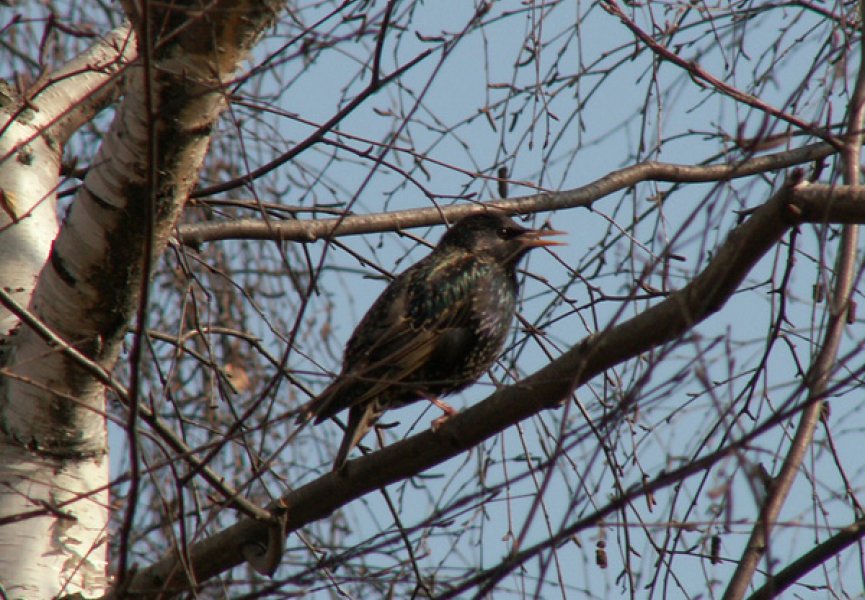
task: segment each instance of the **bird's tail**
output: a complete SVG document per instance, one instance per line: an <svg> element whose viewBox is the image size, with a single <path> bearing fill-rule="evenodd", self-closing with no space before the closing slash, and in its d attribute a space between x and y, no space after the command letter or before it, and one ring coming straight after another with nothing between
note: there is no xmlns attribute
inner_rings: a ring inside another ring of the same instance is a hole
<svg viewBox="0 0 865 600"><path fill-rule="evenodd" d="M349 411L348 420L345 432L334 462L333 471L339 471L344 465L351 450L356 447L376 422L379 416L379 411L375 410L374 401L360 406L352 406Z"/></svg>

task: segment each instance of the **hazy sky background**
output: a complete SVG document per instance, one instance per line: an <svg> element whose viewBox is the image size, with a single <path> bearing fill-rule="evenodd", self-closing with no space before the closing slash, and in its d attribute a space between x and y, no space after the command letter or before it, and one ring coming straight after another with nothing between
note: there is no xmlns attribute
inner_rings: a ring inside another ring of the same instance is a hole
<svg viewBox="0 0 865 600"><path fill-rule="evenodd" d="M652 63L647 52L634 58L633 34L592 2L564 2L553 7L501 0L491 4L487 27L461 40L444 58L441 48L399 81L371 98L337 127L346 137L329 136L377 156L382 142L394 142L384 158L416 179L327 145L316 146L254 187L261 201L307 206L340 203L361 214L430 206L429 191L444 205L468 194L481 201L497 198L496 183L476 175L494 176L500 164L511 173L510 197L582 186L616 169L645 160L701 164L742 156L721 134L754 136L752 110L708 92L671 64ZM533 341L514 347L492 374L502 382L531 373L587 335L637 313L658 300L623 303L642 267L652 263L666 242L684 259L671 265L667 284L675 290L705 263L737 218L735 211L759 205L770 197L770 183L751 178L722 185L643 184L599 201L592 210L572 209L529 219L568 231L569 246L532 254L524 266L547 281L525 278L520 309L528 322L543 325L553 319L544 348ZM691 460L728 397L713 397L699 381L728 379L742 387L761 352L774 307L762 287L741 293L677 345L658 352L671 354L644 385L640 412L613 432L623 488ZM699 543L707 530L722 534L722 557L739 558L746 532L750 531L755 492L748 469L761 463L774 474L788 442L778 429L747 451L718 465L704 484L694 476L679 490L663 490L651 512L643 502L628 511L630 523L658 523L656 528L601 526L558 550L559 570L573 598L627 595L620 577L624 546L646 553L645 530L662 540L670 520L687 519L701 531L684 531L683 549ZM583 418L573 405L547 412L487 442L482 449L431 470L423 503L402 485L392 489L405 527L429 519L431 508L513 479L507 491L479 509L449 515L442 527L483 541L472 556L453 556L450 539L431 527L420 561L424 568L463 561L482 567L496 565L523 524L539 483L526 473L525 461L538 458L565 418L573 427L585 427ZM726 20L715 30L702 23L679 35L690 42L675 50L726 81L784 108L825 43L818 16L775 10L731 26ZM303 338L300 351L288 363L319 390L339 363L343 343L385 283L347 253L328 247L320 294L312 297L307 316L310 332L330 324L334 340ZM239 89L269 93L274 108L320 125L368 82L356 74L373 53L368 39L346 52L326 52L310 63L289 65L278 81L269 75L253 79ZM544 511L533 518L526 544L538 542L615 494L614 478L591 437L576 443L544 494ZM407 31L389 36L382 61L385 74L436 43L437 37L463 29L475 10L469 1L414 2L415 15ZM251 169L264 163L310 133L313 128L283 114L255 112L236 106L222 125L230 132L241 120L250 133L244 152ZM854 517L847 509L814 507L812 487L842 489L832 473L824 482L799 477L781 520L802 520L803 526L779 534L780 565L808 550L815 543L815 513L826 508L825 525L842 525ZM388 233L340 240L387 271L399 273L429 250L411 238ZM654 587L654 597L705 596L707 579L726 583L733 568L728 564L711 565L691 554L663 559L683 562L671 569L679 578ZM615 405L643 373L635 361L579 389L576 395L594 419L602 415L601 401ZM376 493L346 508L351 538L360 543L393 526L392 517ZM279 357L286 347L272 334L287 335L297 307L296 297L286 297L283 314L269 313L248 325ZM844 72L836 80L803 92L794 112L804 120L824 121L818 102L836 95L837 121L843 108ZM782 404L796 380L788 353L772 353L766 394ZM438 413L422 403L386 416L401 425L386 432L391 440L425 428ZM804 298L787 308L791 325L805 334L790 344L804 344L824 311ZM747 280L752 284L778 275L787 251L781 247L763 260ZM861 436L838 435L839 451L854 472L861 472ZM631 556L637 590L649 582L658 555ZM488 376L450 402L458 408L483 399L494 388ZM535 589L536 561L522 577L518 571L505 580L517 593ZM543 44L539 60L514 70L527 56L523 43L531 30ZM276 36L257 48L254 63L297 33L277 27ZM648 211L623 239L600 254L594 249L615 227L627 228ZM285 269L275 244L255 242L263 264ZM831 416L838 427L861 428L861 417L837 406ZM799 240L804 253L818 254L815 229L803 226ZM594 565L595 545L605 537L610 565L605 571ZM661 3L647 3L638 12L655 11L657 23L676 17ZM285 569L308 553L292 535ZM862 591L859 566L850 559L850 592ZM816 282L797 270L796 291L803 297ZM412 115L395 141L391 114ZM536 85L543 93L510 98L510 88ZM673 190L671 200L655 211L647 197ZM328 469L332 456L318 456L309 480ZM435 244L444 228L411 231ZM300 5L306 23L333 7L307 8ZM324 423L314 433L339 438L337 426ZM307 246L313 264L319 263L324 243ZM477 474L480 457L492 460L482 482ZM126 455L112 454L115 471L124 470ZM763 76L774 59L784 63L771 77ZM698 497L696 512L683 514L689 498ZM320 31L345 33L335 20ZM227 255L250 244L227 242ZM737 342L727 350L717 346L728 335ZM555 580L556 568L546 565L542 576ZM552 68L559 72L554 84L544 84ZM293 427L285 424L272 432L287 436ZM423 170L414 157L403 148L411 148L423 158ZM712 350L706 363L695 359L703 350ZM773 121L768 134L785 130Z"/></svg>

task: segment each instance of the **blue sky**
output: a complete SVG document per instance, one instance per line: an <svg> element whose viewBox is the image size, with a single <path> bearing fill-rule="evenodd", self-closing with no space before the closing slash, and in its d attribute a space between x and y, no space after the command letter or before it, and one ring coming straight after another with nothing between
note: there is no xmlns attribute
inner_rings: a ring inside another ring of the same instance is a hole
<svg viewBox="0 0 865 600"><path fill-rule="evenodd" d="M731 137L756 135L765 124L757 111L700 87L677 67L634 52L633 35L617 20L592 3L527 4L500 0L483 18L488 25L461 40L444 56L438 40L464 28L474 12L469 2L414 2L415 15L402 35L389 35L381 63L385 73L431 46L439 49L399 81L369 99L329 139L377 156L383 144L393 142L383 165L330 145L313 147L277 172L232 195L300 206L339 203L360 214L425 206L497 197L494 175L501 164L511 172L510 195L575 188L642 159L697 164L742 158ZM644 183L597 202L592 211L576 209L536 217L569 232L569 245L550 254L536 251L523 266L546 279L525 278L521 311L529 323L547 324L550 342L543 347L531 341L505 356L492 375L501 382L523 377L583 337L641 311L658 299L624 301L645 267L655 265L648 283L660 289L681 287L709 258L742 211L766 200L780 180L772 175L719 184ZM576 396L596 420L609 407L638 392L641 407L607 437L624 489L692 459L701 443L722 444L720 436L710 432L722 407L733 402L759 359L778 302L768 291L781 280L787 248L768 254L725 308L674 345L629 363L579 389ZM435 508L509 481L491 503L448 513L448 527L426 529L417 546L425 570L493 566L509 551L511 539L523 526L542 474L526 466L549 449L564 421L574 445L544 494L544 510L532 518L526 543L538 541L603 502L615 491L612 470L573 404L566 410L548 411L488 442L483 449L435 468L422 491L407 483L392 488L404 526L424 522ZM707 581L727 582L731 564L710 565L704 543L714 532L722 535L722 556L736 559L755 513L753 466L776 472L791 434L781 428L711 470L704 482L694 476L680 489L656 494L657 506L636 502L620 520L586 532L558 551L559 566L542 572L549 581L562 577L569 597L642 596L657 567L652 543L662 545L669 520L687 519L694 529L673 530L684 536L662 582L650 588L653 597L696 597L707 592ZM692 23L704 5L694 6L674 38L676 50L714 75L804 119L824 122L831 104L836 123L844 112L847 71L827 69L808 77L812 63L831 49L832 34L819 17L803 10L777 8L736 22ZM322 262L321 293L310 298L300 339L288 363L315 390L338 368L341 346L385 282L347 253L330 246ZM321 124L368 83L356 75L374 51L367 37L253 80L239 92L265 95L275 108ZM773 350L753 413L758 420L787 399L797 381L793 356L808 360L824 308L808 297L821 274L814 264L833 262L831 243L822 256L815 228L802 227L788 313L787 345ZM840 484L821 442L815 446L807 469L822 479L799 478L781 520L799 522L779 535L775 552L781 566L826 536L820 527L846 524L852 517L849 506L829 492ZM239 155L254 169L309 134L312 128L287 116L235 107L214 147L231 146L239 126L245 143ZM287 283L252 272L236 276L240 285L272 291L255 298L262 308L245 323L279 357L300 302ZM341 239L351 250L388 271L399 272L426 253L426 248L409 237L386 233ZM347 547L369 539L392 526L392 517L375 493L346 507ZM859 409L851 397L832 412L841 458L861 477L856 445ZM227 256L255 256L274 272L305 264L302 250L290 245L285 262L273 243L225 242ZM286 451L319 471L274 467L295 486L327 469L329 458L304 439ZM401 425L386 433L391 440L426 427L437 413L420 404L392 415ZM681 16L678 6L651 2L636 9L635 18L642 27L673 22ZM536 589L539 566L504 580L515 596ZM452 401L457 408L482 399L494 388L487 377ZM284 24L255 53L260 58L296 32ZM863 588L849 553L839 568L854 591ZM279 424L261 441L266 453L293 429ZM603 538L611 565L603 571L594 565L595 544ZM634 590L617 579L629 547ZM536 62L526 60L527 31L543 45ZM682 256L664 271L654 263L665 249ZM319 35L344 35L354 24L322 25ZM308 434L339 440L338 428L326 423ZM286 573L309 552L300 546L287 555ZM842 351L856 347L862 337L856 322ZM412 231L434 244L443 228ZM302 9L307 23L332 6ZM303 249L319 265L323 243ZM306 533L330 541L330 533L315 524ZM787 126L770 119L764 133L782 133ZM280 493L284 482L271 479L270 492ZM400 5L398 23L407 23L407 6ZM754 424L748 420L732 427L739 434ZM661 361L645 382L641 378L656 359ZM330 340L318 335L326 323L333 331ZM669 194L661 207L651 201L660 193ZM555 584L544 584L542 597L550 597ZM811 581L837 583L837 574ZM493 461L480 477L480 460ZM388 557L371 558L386 569ZM831 163L822 178L832 180Z"/></svg>

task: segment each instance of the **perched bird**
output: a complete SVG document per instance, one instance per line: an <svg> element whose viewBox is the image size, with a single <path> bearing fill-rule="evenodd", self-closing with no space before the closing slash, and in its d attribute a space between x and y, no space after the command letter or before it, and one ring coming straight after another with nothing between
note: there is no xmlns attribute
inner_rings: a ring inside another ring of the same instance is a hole
<svg viewBox="0 0 865 600"><path fill-rule="evenodd" d="M334 471L342 467L350 450L355 447L386 410L403 406L424 398L443 410L444 414L433 422L433 430L456 411L437 397L459 391L475 381L490 367L501 351L515 312L518 289L516 274L517 263L531 248L563 244L543 238L564 232L526 229L501 213L491 211L467 217L455 223L443 236L433 251L393 280L368 310L347 343L341 372L325 390L301 408L298 423L314 418L316 424L348 408L348 424L334 464Z"/></svg>

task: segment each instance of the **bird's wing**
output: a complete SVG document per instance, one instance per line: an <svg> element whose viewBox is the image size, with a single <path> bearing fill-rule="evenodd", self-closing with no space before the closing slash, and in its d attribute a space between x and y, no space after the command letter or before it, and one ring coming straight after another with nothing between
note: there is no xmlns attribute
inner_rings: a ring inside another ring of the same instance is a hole
<svg viewBox="0 0 865 600"><path fill-rule="evenodd" d="M383 382L381 371L402 353L408 351L411 344L417 337L413 333L411 323L407 320L410 284L425 261L421 261L393 280L372 305L355 329L346 346L342 371L330 385L302 408L299 421L315 417L316 424L335 415L344 409L355 405L369 398L369 382ZM374 393L379 393L383 386L373 385Z"/></svg>
<svg viewBox="0 0 865 600"><path fill-rule="evenodd" d="M424 365L435 348L436 330L414 328L406 317L402 317L388 327L382 328L380 337L372 341L368 354L350 368L342 373L326 388L302 409L299 421L314 417L316 424L333 416L346 408L362 404L380 395L384 390L405 380Z"/></svg>
<svg viewBox="0 0 865 600"><path fill-rule="evenodd" d="M413 332L408 328L395 326L390 329L392 334L389 339L390 352L373 361L368 360L356 365L350 370L342 373L324 390L304 406L298 419L302 421L314 417L316 424L335 415L344 409L364 403L376 397L389 387L402 381L423 366L434 348L432 331Z"/></svg>
<svg viewBox="0 0 865 600"><path fill-rule="evenodd" d="M363 395L353 400L351 404L362 402L376 396L389 386L413 379L413 375L423 368L444 341L461 330L466 330L473 326L473 304L478 282L483 280L488 265L465 253L461 253L417 265L417 270L411 269L400 301L388 304L394 312L389 315L389 326L381 330L377 336L368 336L366 340L375 339L364 348L364 355L351 369L353 376L368 378L374 383Z"/></svg>
<svg viewBox="0 0 865 600"><path fill-rule="evenodd" d="M433 355L462 335L469 335L475 318L473 305L477 291L492 266L466 253L456 253L446 257L430 255L397 277L374 303L356 328L346 347L343 372L320 394L304 407L300 419L314 417L317 423L335 415L343 409L369 402L388 389L413 380L415 375L427 365Z"/></svg>
<svg viewBox="0 0 865 600"><path fill-rule="evenodd" d="M316 413L320 418L326 418L345 408L369 401L390 387L413 379L413 375L423 368L446 338L472 325L473 311L472 305L478 281L482 280L488 265L467 254L456 254L445 259L424 260L400 275L373 305L356 329L346 348L346 369L330 387L332 392ZM363 388L363 394L341 393L356 385Z"/></svg>

